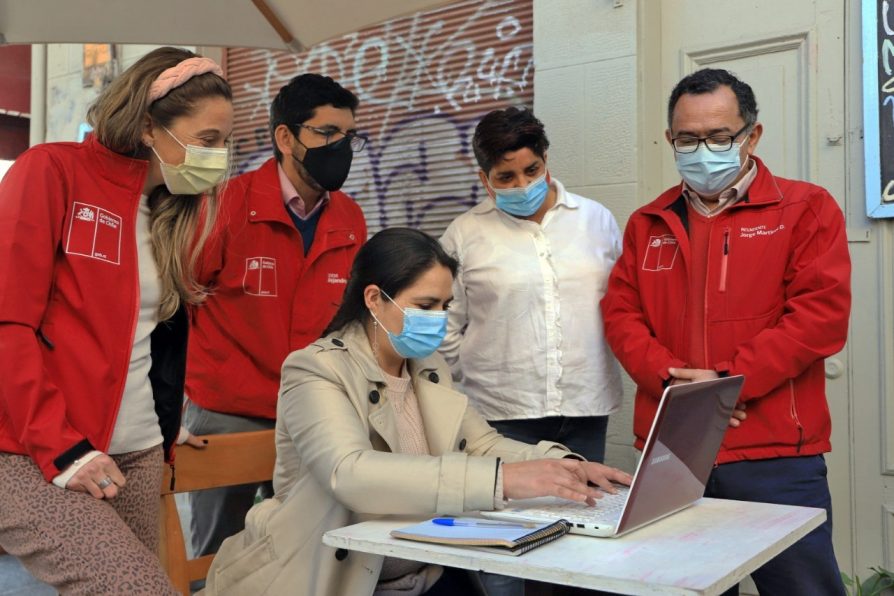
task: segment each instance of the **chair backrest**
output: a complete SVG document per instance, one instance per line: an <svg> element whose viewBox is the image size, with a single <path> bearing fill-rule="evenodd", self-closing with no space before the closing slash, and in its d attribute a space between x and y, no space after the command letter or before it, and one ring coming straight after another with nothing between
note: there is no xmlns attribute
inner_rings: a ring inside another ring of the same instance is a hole
<svg viewBox="0 0 894 596"><path fill-rule="evenodd" d="M186 547L174 495L179 493L252 483L271 481L275 462L275 447L274 430L251 432L201 436L208 441L205 449L197 449L187 446L177 447L173 468L167 465L161 493L161 509L159 557L174 586L184 594L189 594L189 582L205 578L214 556L208 555L194 559L187 559Z"/></svg>

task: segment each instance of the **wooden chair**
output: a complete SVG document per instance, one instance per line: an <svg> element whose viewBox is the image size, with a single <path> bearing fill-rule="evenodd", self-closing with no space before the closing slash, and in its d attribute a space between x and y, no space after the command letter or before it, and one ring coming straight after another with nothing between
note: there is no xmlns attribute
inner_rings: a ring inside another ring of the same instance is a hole
<svg viewBox="0 0 894 596"><path fill-rule="evenodd" d="M159 557L174 586L184 594L188 595L190 582L205 578L214 556L208 555L189 560L186 554L186 547L174 495L180 493L251 483L258 483L271 480L275 461L275 449L274 430L203 436L208 442L204 449L196 449L185 445L177 448L173 470L167 465L161 493L162 506L160 526Z"/></svg>

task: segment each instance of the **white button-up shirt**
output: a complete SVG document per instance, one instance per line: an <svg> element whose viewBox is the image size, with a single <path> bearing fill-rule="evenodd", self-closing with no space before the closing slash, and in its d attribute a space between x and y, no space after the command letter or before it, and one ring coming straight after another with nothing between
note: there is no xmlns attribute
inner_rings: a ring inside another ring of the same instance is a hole
<svg viewBox="0 0 894 596"><path fill-rule="evenodd" d="M551 180L558 199L540 224L505 214L489 197L452 222L441 239L445 249L460 260L460 270L453 285L454 299L449 311L448 332L441 350L467 395L487 420L531 419L553 416L587 416L611 414L621 405L622 389L619 367L605 340L599 303L605 292L610 271L621 252L620 232L612 214L597 202L567 192L558 180Z"/></svg>

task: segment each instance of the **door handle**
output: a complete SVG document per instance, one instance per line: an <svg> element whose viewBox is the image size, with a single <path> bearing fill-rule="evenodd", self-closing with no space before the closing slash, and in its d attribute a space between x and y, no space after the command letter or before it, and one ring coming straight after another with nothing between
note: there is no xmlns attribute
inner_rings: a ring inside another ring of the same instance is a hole
<svg viewBox="0 0 894 596"><path fill-rule="evenodd" d="M842 376L844 372L844 366L841 360L834 358L825 359L824 367L826 379L836 379Z"/></svg>

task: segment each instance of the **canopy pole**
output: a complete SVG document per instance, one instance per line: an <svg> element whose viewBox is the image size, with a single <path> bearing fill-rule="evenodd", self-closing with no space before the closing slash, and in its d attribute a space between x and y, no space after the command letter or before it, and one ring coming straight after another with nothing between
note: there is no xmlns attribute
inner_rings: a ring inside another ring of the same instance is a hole
<svg viewBox="0 0 894 596"><path fill-rule="evenodd" d="M269 6L265 0L252 0L252 2L280 37L285 44L295 53L301 53L307 49L300 41L295 38Z"/></svg>

